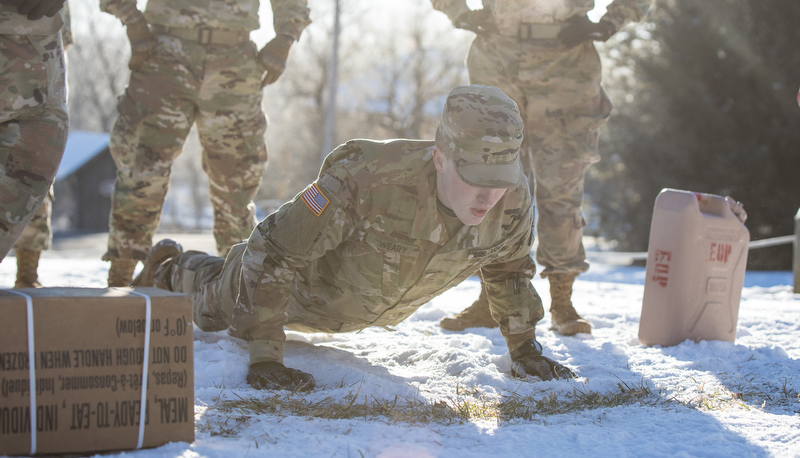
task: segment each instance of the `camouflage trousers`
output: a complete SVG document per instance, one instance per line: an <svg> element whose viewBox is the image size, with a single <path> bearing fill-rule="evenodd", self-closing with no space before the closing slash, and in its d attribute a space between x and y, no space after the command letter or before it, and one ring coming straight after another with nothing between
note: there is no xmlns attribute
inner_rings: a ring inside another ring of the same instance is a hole
<svg viewBox="0 0 800 458"><path fill-rule="evenodd" d="M525 40L497 35L479 35L473 42L466 60L471 83L499 87L518 104L525 126L521 157L526 174L533 174L534 197L539 216L536 225L538 241L536 259L543 267L542 278L554 273L580 274L588 269L582 238L585 221L582 210L585 172L588 166L599 160L598 145L598 129L606 122L612 107L600 84L601 68L599 57L591 41L568 50L556 40Z"/></svg>
<svg viewBox="0 0 800 458"><path fill-rule="evenodd" d="M197 251L187 251L169 263L162 266L156 271L155 286L162 289L189 294L192 298L193 310L193 320L202 331L217 331L227 329L231 322L230 316L238 294L238 277L233 273L242 269L224 269L226 259L230 259L229 264L241 263L241 250L236 248L243 245L235 245L227 258L213 256ZM220 301L223 297L228 299L221 302L230 306L220 307Z"/></svg>
<svg viewBox="0 0 800 458"><path fill-rule="evenodd" d="M214 215L214 234L218 251L223 257L232 245L247 238L256 224L254 199L268 158L264 138L267 122L261 107L262 94L260 82L263 71L256 61L256 44L249 42L235 46L204 44L160 34L155 54L137 71L132 73L128 86L118 103L119 116L111 131L110 150L118 168L112 199L108 250L103 259L144 259L152 244L152 237L158 226L174 160L181 152L192 125L196 123L202 147L202 165L209 179L209 192Z"/></svg>
<svg viewBox="0 0 800 458"><path fill-rule="evenodd" d="M13 248L33 251L44 251L50 249L52 242L52 229L51 222L52 208L54 195L51 187L44 200L35 213L33 217L22 233Z"/></svg>
<svg viewBox="0 0 800 458"><path fill-rule="evenodd" d="M156 273L154 286L163 289L190 294L193 306L193 321L201 330L210 332L228 329L235 335L236 315L243 312L239 304L240 284L243 280L242 273L247 243L233 245L226 258L209 255L198 251L188 251L159 267ZM264 349L265 353L283 355L282 341L273 343L280 348ZM250 348L251 361L259 361L258 349Z"/></svg>
<svg viewBox="0 0 800 458"><path fill-rule="evenodd" d="M66 103L65 69L62 43L60 33L52 36L0 35L0 261L8 253L36 213L49 191L62 157L68 133L68 119Z"/></svg>

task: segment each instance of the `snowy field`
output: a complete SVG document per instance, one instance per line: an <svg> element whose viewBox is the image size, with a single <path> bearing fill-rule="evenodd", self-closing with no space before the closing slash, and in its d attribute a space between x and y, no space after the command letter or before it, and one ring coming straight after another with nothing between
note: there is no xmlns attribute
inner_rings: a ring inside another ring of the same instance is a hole
<svg viewBox="0 0 800 458"><path fill-rule="evenodd" d="M154 449L112 454L139 457L269 457L292 456L335 457L501 457L556 456L613 457L668 456L726 457L753 456L800 457L800 295L792 294L792 273L747 272L740 309L736 342L687 342L668 348L642 346L637 339L644 275L644 268L596 264L576 282L574 302L594 327L592 336L562 337L549 330L549 313L536 330L547 355L574 368L581 378L572 381L526 382L509 377L510 360L499 330L472 329L459 333L442 331L438 319L461 310L477 297L480 283L474 278L427 304L393 332L381 329L339 335L288 333L286 364L313 374L319 387L309 394L255 391L245 383L248 356L244 343L222 333L195 332L196 442L174 443ZM40 267L40 278L46 286L104 287L108 264L101 262L97 248L46 252ZM0 287L12 287L16 261L10 257L0 264ZM547 305L549 298L547 283L538 277L533 283Z"/></svg>

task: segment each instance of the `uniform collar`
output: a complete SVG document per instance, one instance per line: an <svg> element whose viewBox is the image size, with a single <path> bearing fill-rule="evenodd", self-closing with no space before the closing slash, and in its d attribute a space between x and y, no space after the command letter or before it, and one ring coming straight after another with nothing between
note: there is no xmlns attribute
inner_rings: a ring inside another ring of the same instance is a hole
<svg viewBox="0 0 800 458"><path fill-rule="evenodd" d="M437 174L433 163L432 156L433 146L428 148L421 160L428 162L421 171L417 199L417 206L415 218L410 235L416 239L424 239L441 246L447 242L448 237L444 222L439 214L437 206L436 183Z"/></svg>

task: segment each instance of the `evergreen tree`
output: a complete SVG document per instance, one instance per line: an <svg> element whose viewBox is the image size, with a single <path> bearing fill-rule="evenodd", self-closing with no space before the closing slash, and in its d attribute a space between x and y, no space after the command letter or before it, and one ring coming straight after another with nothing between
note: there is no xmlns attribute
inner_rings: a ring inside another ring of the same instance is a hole
<svg viewBox="0 0 800 458"><path fill-rule="evenodd" d="M664 187L727 195L742 201L749 216L746 224L753 240L792 234L794 229L793 217L800 206L800 109L796 101L800 75L800 0L660 0L647 18L648 23L608 44L608 57L612 62L605 80L616 106L601 147L605 160L591 168L586 187L592 207L597 211L598 234L618 242L618 250L646 251L655 196ZM749 268L791 269L792 245L750 251Z"/></svg>

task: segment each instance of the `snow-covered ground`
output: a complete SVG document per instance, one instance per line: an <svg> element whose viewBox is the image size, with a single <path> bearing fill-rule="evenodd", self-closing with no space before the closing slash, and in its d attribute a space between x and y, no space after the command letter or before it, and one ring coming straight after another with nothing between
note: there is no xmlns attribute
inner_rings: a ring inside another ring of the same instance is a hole
<svg viewBox="0 0 800 458"><path fill-rule="evenodd" d="M562 337L548 330L549 313L536 330L547 355L574 368L581 378L571 381L525 382L509 377L510 359L498 329L470 329L463 333L440 330L438 320L469 305L479 292L479 282L474 278L432 301L392 332L377 328L354 334L306 334L288 332L286 364L314 374L319 388L307 395L251 390L245 382L247 354L245 344L222 333L195 332L196 442L174 443L154 449L113 454L140 457L219 457L242 456L386 457L669 456L800 456L800 295L792 294L792 273L747 272L740 308L736 342L685 342L671 348L645 347L637 339L644 275L644 268L596 264L575 283L574 303L594 327L592 336ZM108 264L99 261L98 248L47 251L40 265L40 278L45 285L104 287ZM437 421L424 421L422 413L435 411L437 402L445 409L472 408L473 415L444 415ZM330 419L329 405L353 412L358 405L371 406L365 418L346 414L344 419ZM517 416L497 416L498 406L530 407L538 400L542 409ZM0 287L13 286L14 258L0 264ZM378 415L378 407L392 405L412 416ZM538 277L533 283L547 305L549 298L547 283ZM264 400L268 413L246 408L252 404L243 401ZM296 405L306 406L305 415L292 413ZM408 408L412 402L422 402L423 408ZM613 401L604 404L599 394Z"/></svg>

